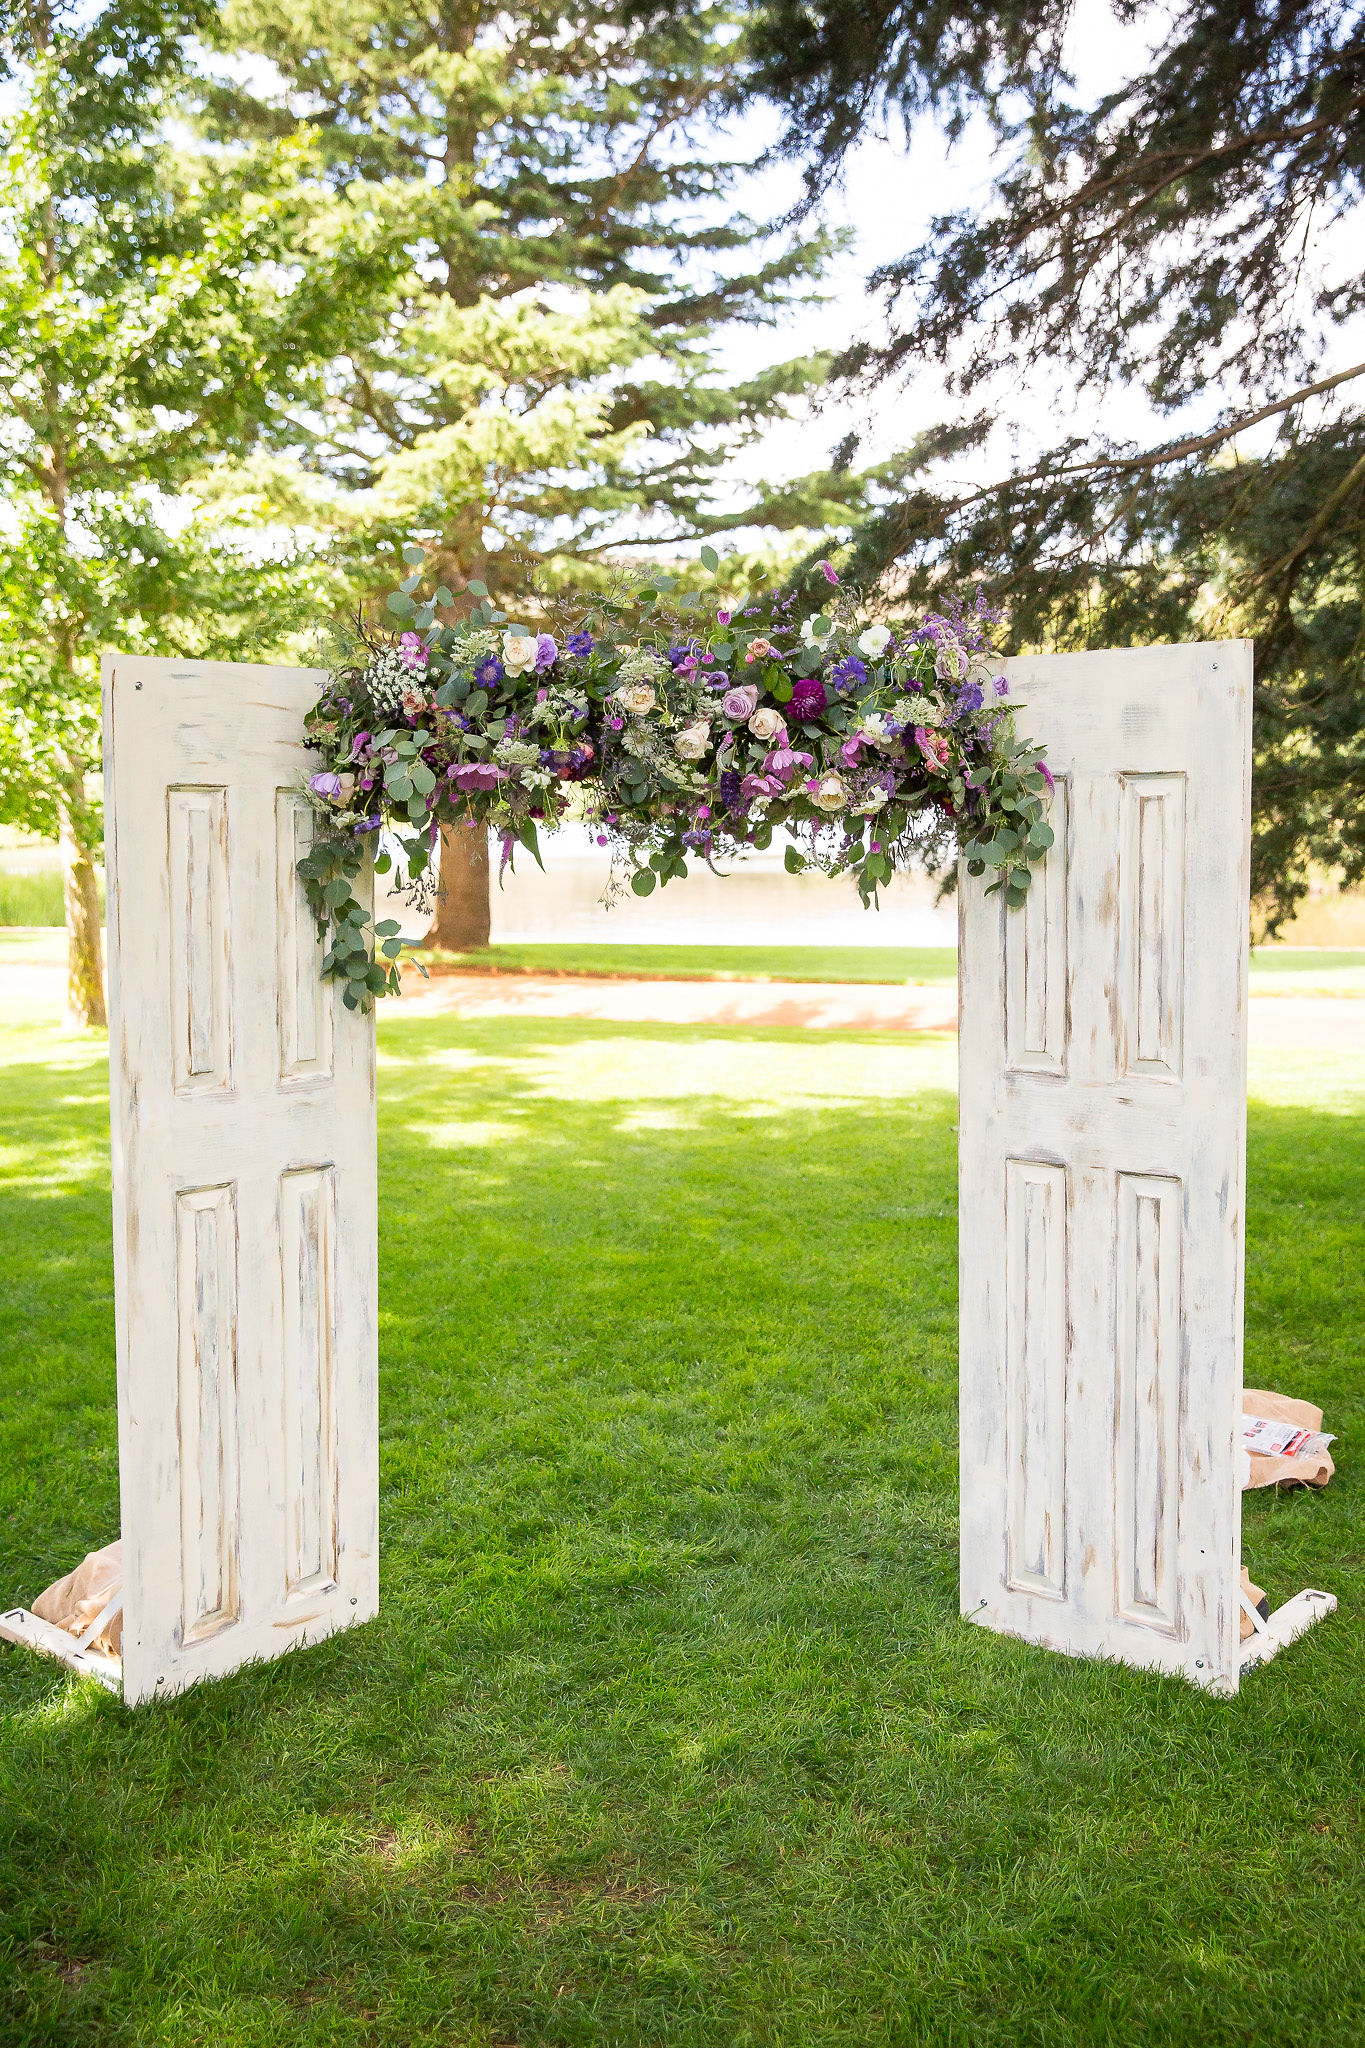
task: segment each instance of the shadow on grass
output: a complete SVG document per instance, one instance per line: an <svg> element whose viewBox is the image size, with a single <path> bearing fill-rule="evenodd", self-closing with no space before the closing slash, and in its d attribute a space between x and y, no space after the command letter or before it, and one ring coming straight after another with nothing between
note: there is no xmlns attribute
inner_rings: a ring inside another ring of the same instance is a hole
<svg viewBox="0 0 1365 2048"><path fill-rule="evenodd" d="M1351 1926L1362 1849L1355 1703L1365 1535L1352 1484L1365 1149L1359 1120L1253 1106L1248 1376L1320 1399L1344 1440L1341 1476L1327 1497L1247 1503L1247 1554L1276 1599L1308 1582L1338 1590L1344 1611L1226 1704L1123 1670L1065 1661L967 1628L955 1618L956 1113L941 1045L585 1025L386 1025L381 1101L382 1616L372 1627L133 1716L33 1659L2 1653L0 2030L6 2042L729 2043L1249 2039L1266 2009L1328 2041L1358 2038L1365 1981ZM24 1595L111 1531L117 1504L102 1090L96 1068L1 1069L4 1402L0 1548L4 1598Z"/></svg>

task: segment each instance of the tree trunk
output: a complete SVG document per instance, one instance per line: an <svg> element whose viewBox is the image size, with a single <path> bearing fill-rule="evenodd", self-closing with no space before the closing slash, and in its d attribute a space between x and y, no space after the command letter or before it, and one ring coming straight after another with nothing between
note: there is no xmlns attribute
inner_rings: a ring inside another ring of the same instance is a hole
<svg viewBox="0 0 1365 2048"><path fill-rule="evenodd" d="M487 828L458 826L442 828L439 889L433 921L424 941L427 946L458 953L488 948L490 942L491 918L489 846Z"/></svg>
<svg viewBox="0 0 1365 2048"><path fill-rule="evenodd" d="M66 1021L71 1026L107 1028L105 999L100 916L96 872L85 829L87 813L83 773L76 772L61 797L59 834L68 952Z"/></svg>

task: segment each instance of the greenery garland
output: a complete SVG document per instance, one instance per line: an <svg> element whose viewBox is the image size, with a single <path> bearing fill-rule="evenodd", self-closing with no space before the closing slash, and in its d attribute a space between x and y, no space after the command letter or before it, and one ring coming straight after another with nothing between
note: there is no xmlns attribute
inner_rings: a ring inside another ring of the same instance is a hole
<svg viewBox="0 0 1365 2048"><path fill-rule="evenodd" d="M375 924L356 890L372 850L377 873L390 871L391 856L376 845L383 830L398 837L410 889L428 892L441 826L496 830L505 866L520 846L540 862L539 829L585 820L613 853L611 893L627 885L639 896L687 874L689 859L713 865L788 832L785 868L852 875L867 906L897 871L915 862L943 863L958 845L972 873L995 870L992 886L1016 907L1054 836L1044 814L1053 780L1035 745L1020 739L991 644L1002 615L978 598L952 601L918 621L871 622L827 562L828 602L802 617L792 596L727 594L717 553L704 547L696 578L623 579L610 594L548 611L548 631L511 621L472 580L468 616L449 619L456 600L445 586L419 598L423 549L404 549L411 573L387 600L393 630L362 626L360 644L333 673L305 725L323 765L306 784L320 824L299 871L327 948L321 972L345 982L343 1001L354 1009L397 989L402 940L395 919Z"/></svg>

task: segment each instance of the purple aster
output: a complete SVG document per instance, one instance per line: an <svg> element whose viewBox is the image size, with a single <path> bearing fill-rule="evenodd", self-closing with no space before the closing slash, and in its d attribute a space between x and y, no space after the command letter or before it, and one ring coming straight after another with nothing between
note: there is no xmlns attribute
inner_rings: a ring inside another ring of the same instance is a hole
<svg viewBox="0 0 1365 2048"><path fill-rule="evenodd" d="M856 654L845 657L832 671L830 679L837 692L843 692L855 686L866 682L868 672L865 664Z"/></svg>
<svg viewBox="0 0 1365 2048"><path fill-rule="evenodd" d="M490 688L502 682L505 678L505 672L502 662L497 656L490 654L482 659L474 670L474 681L483 688Z"/></svg>
<svg viewBox="0 0 1365 2048"><path fill-rule="evenodd" d="M574 658L583 659L591 653L594 644L591 634L585 630L569 634L566 643L567 653Z"/></svg>
<svg viewBox="0 0 1365 2048"><path fill-rule="evenodd" d="M828 703L828 694L823 683L816 677L798 679L794 684L792 696L787 709L790 716L798 721L816 718L825 711Z"/></svg>

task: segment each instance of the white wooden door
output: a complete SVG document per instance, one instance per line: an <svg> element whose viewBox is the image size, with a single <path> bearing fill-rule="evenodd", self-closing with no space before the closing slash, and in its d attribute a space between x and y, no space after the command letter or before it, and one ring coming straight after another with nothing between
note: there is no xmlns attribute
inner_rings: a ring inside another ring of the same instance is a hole
<svg viewBox="0 0 1365 2048"><path fill-rule="evenodd" d="M1246 642L1021 658L1008 665L1021 730L1041 743L1058 784L1050 815L1056 841L1021 910L1008 913L982 879L962 875L960 995L961 1596L964 1615L1044 1646L1173 1671L1214 1689L1235 1689L1238 1675L1246 1017L1252 647Z"/></svg>
<svg viewBox="0 0 1365 2048"><path fill-rule="evenodd" d="M114 657L105 666L105 752L115 1264L122 1536L125 1568L124 1689L128 1703L166 1694L373 1616L377 1607L377 1352L374 1019L345 1011L336 986L318 979L319 949L294 868L311 835L311 815L297 788L312 759L302 745L302 718L324 678L298 669Z"/></svg>

